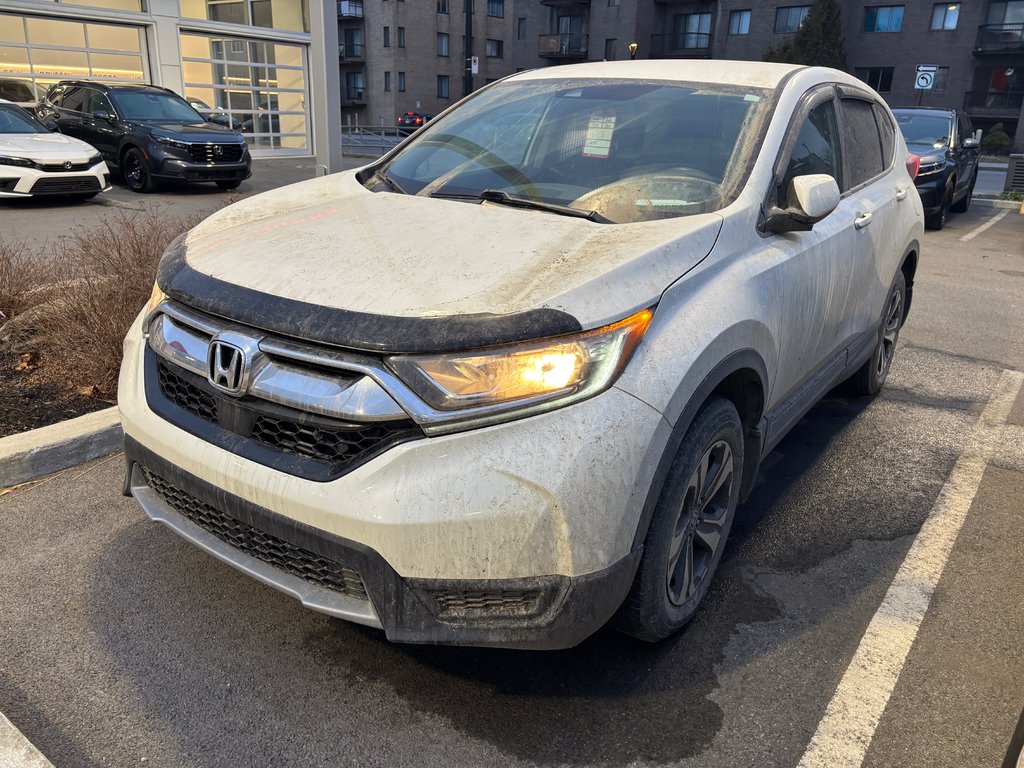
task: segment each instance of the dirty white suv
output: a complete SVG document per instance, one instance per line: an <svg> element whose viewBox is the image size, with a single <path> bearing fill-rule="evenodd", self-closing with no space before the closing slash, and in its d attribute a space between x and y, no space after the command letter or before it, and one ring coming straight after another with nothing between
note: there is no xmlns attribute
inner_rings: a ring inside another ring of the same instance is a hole
<svg viewBox="0 0 1024 768"><path fill-rule="evenodd" d="M380 628L395 641L551 648L576 644L609 621L641 639L665 638L694 616L717 567L738 503L753 487L760 461L824 392L846 379L862 394L875 394L885 379L910 299L924 223L912 176L916 169L885 103L854 77L827 69L718 60L583 64L521 73L483 89L431 122L380 162L253 197L216 213L173 244L162 260L152 299L128 335L119 391L128 466L126 489L148 514L214 555L324 613Z"/></svg>

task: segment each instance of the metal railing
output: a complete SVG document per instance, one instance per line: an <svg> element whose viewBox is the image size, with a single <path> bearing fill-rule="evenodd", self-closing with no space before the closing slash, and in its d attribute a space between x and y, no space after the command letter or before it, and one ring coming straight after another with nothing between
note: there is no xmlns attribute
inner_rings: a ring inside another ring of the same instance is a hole
<svg viewBox="0 0 1024 768"><path fill-rule="evenodd" d="M398 127L391 126L367 127L356 124L343 126L341 135L342 143L342 152L347 155L378 156L382 155L406 138L406 134L402 133Z"/></svg>
<svg viewBox="0 0 1024 768"><path fill-rule="evenodd" d="M359 43L349 43L343 42L339 44L339 58L343 60L352 60L356 59L361 60L365 57L365 44Z"/></svg>
<svg viewBox="0 0 1024 768"><path fill-rule="evenodd" d="M965 93L964 102L964 108L974 114L995 116L1000 113L1008 117L1016 116L1024 103L1024 91L1009 92L1003 91L970 91Z"/></svg>
<svg viewBox="0 0 1024 768"><path fill-rule="evenodd" d="M362 18L364 14L363 11L363 4L362 0L339 0L337 4L338 12L338 17Z"/></svg>
<svg viewBox="0 0 1024 768"><path fill-rule="evenodd" d="M975 52L983 52L1024 51L1024 23L1008 23L1004 24L979 25L975 48Z"/></svg>
<svg viewBox="0 0 1024 768"><path fill-rule="evenodd" d="M538 47L538 55L551 58L564 57L583 57L587 55L588 49L588 34L545 34L539 36Z"/></svg>
<svg viewBox="0 0 1024 768"><path fill-rule="evenodd" d="M651 57L666 56L679 56L706 57L710 55L712 37L710 33L687 33L683 32L671 34L656 34L651 36L651 44L650 53Z"/></svg>

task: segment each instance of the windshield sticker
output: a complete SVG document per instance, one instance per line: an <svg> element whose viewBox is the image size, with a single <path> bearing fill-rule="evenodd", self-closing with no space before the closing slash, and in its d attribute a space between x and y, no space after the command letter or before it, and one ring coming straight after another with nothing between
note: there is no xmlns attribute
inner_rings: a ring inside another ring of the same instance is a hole
<svg viewBox="0 0 1024 768"><path fill-rule="evenodd" d="M610 147L616 121L615 113L603 112L591 115L587 129L582 153L584 157L597 158L607 158L610 153Z"/></svg>

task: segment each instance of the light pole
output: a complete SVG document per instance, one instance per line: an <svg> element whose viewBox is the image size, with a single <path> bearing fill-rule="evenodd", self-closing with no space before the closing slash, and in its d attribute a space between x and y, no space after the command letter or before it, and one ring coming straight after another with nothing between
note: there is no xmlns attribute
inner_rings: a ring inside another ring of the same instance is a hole
<svg viewBox="0 0 1024 768"><path fill-rule="evenodd" d="M628 46L630 56L630 60L635 60L638 47L638 42L631 42Z"/></svg>

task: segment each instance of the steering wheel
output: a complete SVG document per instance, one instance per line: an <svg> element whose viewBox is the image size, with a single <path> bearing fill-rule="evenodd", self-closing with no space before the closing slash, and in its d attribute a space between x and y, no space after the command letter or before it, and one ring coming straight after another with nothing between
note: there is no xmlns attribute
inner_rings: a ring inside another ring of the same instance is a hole
<svg viewBox="0 0 1024 768"><path fill-rule="evenodd" d="M615 221L629 221L638 220L638 201L642 201L646 195L648 199L662 197L652 191L661 186L670 188L679 186L681 182L690 187L696 187L701 201L717 197L720 183L701 170L685 167L678 167L639 174L620 179L595 189L572 201L571 206L580 208L597 210Z"/></svg>
<svg viewBox="0 0 1024 768"><path fill-rule="evenodd" d="M480 164L514 186L519 186L527 188L532 196L539 197L533 181L519 170L494 153L477 143L463 137L446 134L425 138L422 144L433 144L454 150L469 160ZM450 172L441 176L446 182L454 175ZM428 189L434 186L430 183Z"/></svg>

